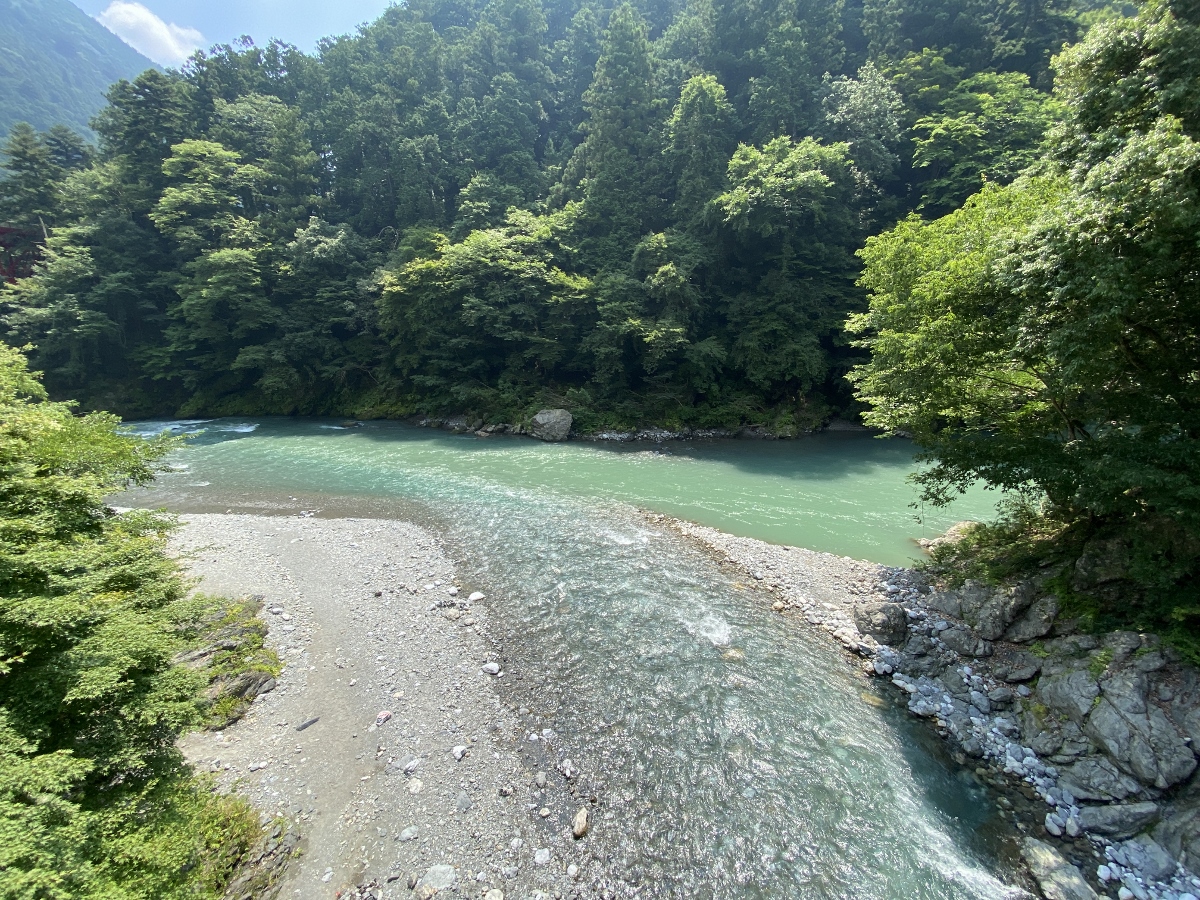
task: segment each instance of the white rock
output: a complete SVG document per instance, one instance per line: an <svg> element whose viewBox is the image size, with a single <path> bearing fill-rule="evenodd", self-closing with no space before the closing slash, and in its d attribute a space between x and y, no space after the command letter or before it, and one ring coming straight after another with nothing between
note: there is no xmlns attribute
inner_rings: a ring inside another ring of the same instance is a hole
<svg viewBox="0 0 1200 900"><path fill-rule="evenodd" d="M478 602L487 599L483 593L477 591L470 594L467 600L472 603Z"/></svg>
<svg viewBox="0 0 1200 900"><path fill-rule="evenodd" d="M501 668L499 664L495 662L488 662L483 665L481 671L485 674L494 676L500 674Z"/></svg>
<svg viewBox="0 0 1200 900"><path fill-rule="evenodd" d="M576 814L573 821L573 835L576 839L580 839L586 835L589 829L589 817L587 808L580 808Z"/></svg>
<svg viewBox="0 0 1200 900"><path fill-rule="evenodd" d="M461 761L467 754L469 748L462 745L454 746L451 752L456 760L457 761Z"/></svg>
<svg viewBox="0 0 1200 900"><path fill-rule="evenodd" d="M550 862L551 856L550 850L546 848L536 849L534 856L534 861L536 865L542 866L546 865Z"/></svg>

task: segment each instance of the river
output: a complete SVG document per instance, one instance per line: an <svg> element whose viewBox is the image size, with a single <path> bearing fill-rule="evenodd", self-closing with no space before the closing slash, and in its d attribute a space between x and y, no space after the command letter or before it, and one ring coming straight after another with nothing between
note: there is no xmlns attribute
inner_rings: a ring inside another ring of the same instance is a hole
<svg viewBox="0 0 1200 900"><path fill-rule="evenodd" d="M521 438L457 436L387 423L345 430L326 420L262 420L140 424L138 431L198 431L158 483L122 501L180 510L417 516L438 528L472 582L484 585L505 632L498 636L514 661L510 701L526 716L532 736L550 728L607 802L621 805L625 829L601 837L612 867L644 896L707 898L995 898L1013 895L1006 831L983 787L945 758L936 738L872 687L826 636L774 614L682 537L644 522L630 503L752 537L898 565L917 554L914 538L990 512L992 496L972 493L955 509L913 521L912 446L855 434L828 434L784 442L727 441L662 445L544 444Z"/></svg>

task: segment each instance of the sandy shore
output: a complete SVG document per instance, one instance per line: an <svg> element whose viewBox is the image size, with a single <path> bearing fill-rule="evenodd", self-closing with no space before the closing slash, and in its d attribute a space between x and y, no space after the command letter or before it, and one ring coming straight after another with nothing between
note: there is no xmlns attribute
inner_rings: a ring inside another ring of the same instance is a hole
<svg viewBox="0 0 1200 900"><path fill-rule="evenodd" d="M470 602L471 585L460 584L435 535L417 526L399 521L232 515L187 515L174 543L204 592L264 596L272 645L286 665L275 690L258 698L245 718L222 733L197 733L185 738L184 750L199 770L215 772L224 786L244 794L267 819L280 817L295 823L303 836L302 855L290 866L278 897L306 899L356 895L395 898L428 895L435 884L472 897L592 896L576 882L589 878L586 841L574 841L570 824L575 813L555 773L538 773L525 766L517 753L518 725L497 694L503 662L483 636L487 601Z"/></svg>

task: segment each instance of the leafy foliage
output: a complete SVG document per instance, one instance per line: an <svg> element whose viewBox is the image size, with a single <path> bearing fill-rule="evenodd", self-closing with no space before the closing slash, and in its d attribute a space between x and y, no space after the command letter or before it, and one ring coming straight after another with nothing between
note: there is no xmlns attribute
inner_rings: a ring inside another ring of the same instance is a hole
<svg viewBox="0 0 1200 900"><path fill-rule="evenodd" d="M1005 187L989 186L952 214L931 223L913 217L866 243L864 284L872 294L870 311L851 320L873 358L851 376L871 408L865 419L886 429L910 431L934 463L918 477L929 500L943 502L978 478L1004 490L1045 498L1043 529L1060 532L1056 547L1074 547L1081 560L1104 540L1108 555L1126 557L1119 576L1142 589L1138 603L1087 583L1086 564L1077 563L1072 590L1091 594L1094 618L1168 630L1195 628L1200 570L1200 298L1197 294L1200 154L1196 141L1196 45L1200 25L1190 7L1154 1L1134 19L1102 25L1058 60L1060 96L1067 118L1053 133L1046 162Z"/></svg>
<svg viewBox="0 0 1200 900"><path fill-rule="evenodd" d="M147 512L115 514L103 501L114 490L149 479L168 444L133 440L119 433L109 414L74 415L68 404L49 402L18 351L0 347L0 679L0 896L50 898L219 896L229 872L258 829L254 818L239 802L219 798L192 776L174 745L178 733L198 720L198 681L170 661L183 645L172 612L186 588L175 564L163 551L168 521Z"/></svg>

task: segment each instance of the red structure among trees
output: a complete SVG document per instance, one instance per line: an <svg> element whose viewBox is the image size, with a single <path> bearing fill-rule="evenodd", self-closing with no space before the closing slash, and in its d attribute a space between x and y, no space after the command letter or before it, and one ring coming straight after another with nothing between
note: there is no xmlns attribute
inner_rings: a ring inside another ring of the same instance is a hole
<svg viewBox="0 0 1200 900"><path fill-rule="evenodd" d="M39 230L0 225L0 279L10 283L30 275L39 250L38 238L42 236Z"/></svg>

